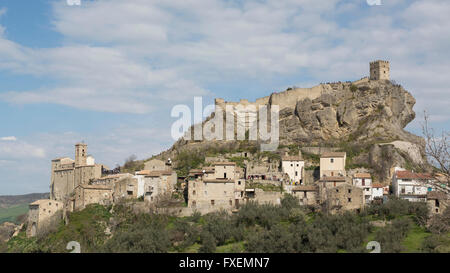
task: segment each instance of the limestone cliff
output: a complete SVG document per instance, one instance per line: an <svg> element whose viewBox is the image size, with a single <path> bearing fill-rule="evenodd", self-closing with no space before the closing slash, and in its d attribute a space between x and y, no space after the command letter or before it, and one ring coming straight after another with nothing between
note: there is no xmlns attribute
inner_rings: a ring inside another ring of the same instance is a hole
<svg viewBox="0 0 450 273"><path fill-rule="evenodd" d="M387 181L392 167L409 165L420 166L425 162L423 157L424 145L423 139L404 130L405 126L415 118L413 107L415 103L414 97L402 87L387 80L379 80L375 81L364 80L356 82L343 82L323 84L309 89L296 88L273 94L266 99L268 105L280 105L280 146L285 147L290 145L307 146L321 146L340 147L356 146L362 150L355 153L354 163L368 166L376 171L382 181ZM175 157L180 150L189 149L206 149L222 147L224 149L235 149L239 147L239 141L216 141L212 142L204 141L197 142L180 140L168 151L160 155L164 157L170 156Z"/></svg>

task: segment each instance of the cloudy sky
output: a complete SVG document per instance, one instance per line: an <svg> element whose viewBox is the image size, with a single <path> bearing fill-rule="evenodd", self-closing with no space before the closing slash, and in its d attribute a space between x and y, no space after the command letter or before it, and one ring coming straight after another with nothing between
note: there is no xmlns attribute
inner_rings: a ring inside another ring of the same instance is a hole
<svg viewBox="0 0 450 273"><path fill-rule="evenodd" d="M412 132L419 133L421 111L426 110L431 114L434 128L448 130L450 117L450 0L381 0L381 5L368 5L374 0L246 0L81 0L81 5L68 5L67 0L0 0L0 173L0 195L48 191L50 178L50 159L61 156L74 157L74 143L84 140L97 161L113 167L132 154L145 158L158 153L173 143L170 133L171 125L176 119L170 116L172 106L179 104L193 105L193 96L202 96L204 105L211 104L216 96L229 100L244 98L252 100L292 86L309 87L322 82L355 80L367 75L369 62L376 59L386 59L391 61L391 78L400 83L415 96L417 119L406 128Z"/></svg>

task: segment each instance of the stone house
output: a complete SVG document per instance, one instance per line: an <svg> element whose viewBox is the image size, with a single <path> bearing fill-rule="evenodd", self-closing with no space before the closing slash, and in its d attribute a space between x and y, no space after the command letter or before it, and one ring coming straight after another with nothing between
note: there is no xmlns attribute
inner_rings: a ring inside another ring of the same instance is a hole
<svg viewBox="0 0 450 273"><path fill-rule="evenodd" d="M204 212L213 211L223 209L230 210L239 207L241 201L244 196L245 184L245 180L240 178L235 163L233 162L216 162L210 167L191 171L189 175L188 188L188 207Z"/></svg>
<svg viewBox="0 0 450 273"><path fill-rule="evenodd" d="M300 202L301 205L316 205L320 204L319 193L319 187L315 185L304 185L302 186L297 186L292 188L292 194L293 196L298 198Z"/></svg>
<svg viewBox="0 0 450 273"><path fill-rule="evenodd" d="M349 184L342 184L326 191L326 200L324 203L330 212L334 213L346 210L355 210L359 211L364 208L363 189Z"/></svg>
<svg viewBox="0 0 450 273"><path fill-rule="evenodd" d="M430 215L436 214L440 214L446 210L449 206L449 200L448 196L444 193L439 191L432 191L427 193L427 205L429 209Z"/></svg>
<svg viewBox="0 0 450 273"><path fill-rule="evenodd" d="M324 176L330 177L329 176L333 177L336 176L346 176L345 163L346 165L346 153L344 152L326 152L321 155L320 160L320 176L321 180Z"/></svg>
<svg viewBox="0 0 450 273"><path fill-rule="evenodd" d="M155 171L167 171L171 170L171 160L165 161L157 159L153 159L144 163L144 170Z"/></svg>
<svg viewBox="0 0 450 273"><path fill-rule="evenodd" d="M147 171L145 170L139 173L144 176L142 183L139 184L138 197L143 196L145 201L149 202L153 202L157 201L159 197L172 194L176 186L177 182L177 175L175 171L168 170L162 171ZM140 194L142 191L142 195Z"/></svg>
<svg viewBox="0 0 450 273"><path fill-rule="evenodd" d="M75 190L72 206L68 209L71 211L76 210L80 210L84 209L87 205L92 204L110 205L113 201L113 187L110 185L90 185L84 184L86 185L78 185Z"/></svg>
<svg viewBox="0 0 450 273"><path fill-rule="evenodd" d="M41 229L50 224L50 218L63 209L63 202L47 199L41 199L43 200L38 200L34 202L29 205L28 220L27 230L26 232L28 237L36 236L37 232Z"/></svg>

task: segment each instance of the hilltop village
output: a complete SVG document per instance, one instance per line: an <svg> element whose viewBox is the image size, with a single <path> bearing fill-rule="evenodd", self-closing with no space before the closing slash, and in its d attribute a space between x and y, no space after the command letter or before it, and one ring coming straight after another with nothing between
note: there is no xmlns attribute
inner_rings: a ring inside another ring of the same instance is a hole
<svg viewBox="0 0 450 273"><path fill-rule="evenodd" d="M54 217L66 219L68 213L84 209L90 204L113 205L126 200L138 203L153 209L158 213L169 213L176 216L189 216L196 212L203 214L223 210L232 213L237 212L244 203L253 202L261 204L279 204L284 194L289 194L297 198L299 203L316 211L325 211L332 214L337 214L349 210L362 212L368 204L388 202L391 197L406 199L412 202L427 202L430 214L441 214L449 204L450 188L444 175L438 173L416 172L405 167L395 166L382 171L387 175L388 179L382 179L369 168L362 166L349 166L348 153L337 148L322 146L318 147L296 145L293 150L282 146L274 153L262 153L252 150L230 151L205 157L201 165L190 168L186 174L180 175L177 171L177 158L153 158L145 162L141 169L126 173L119 170L110 170L107 166L96 163L94 157L88 154L88 146L84 143L77 143L75 147L75 160L68 157L53 159L51 165L50 198L36 201L30 205L27 228L27 236L36 236L40 228L51 223ZM390 81L388 61L376 61L370 64L370 76L352 83L354 85L383 81ZM322 92L313 88L309 96L315 96L314 92ZM281 105L290 103L294 105L297 101L280 102ZM226 103L219 99L215 103Z"/></svg>

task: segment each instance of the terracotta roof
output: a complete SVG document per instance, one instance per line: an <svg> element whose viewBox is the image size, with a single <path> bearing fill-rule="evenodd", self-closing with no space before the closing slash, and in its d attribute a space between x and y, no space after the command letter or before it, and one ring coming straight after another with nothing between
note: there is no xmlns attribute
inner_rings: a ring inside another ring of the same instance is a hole
<svg viewBox="0 0 450 273"><path fill-rule="evenodd" d="M303 158L302 157L297 155L298 156L282 156L282 160L285 161L303 161Z"/></svg>
<svg viewBox="0 0 450 273"><path fill-rule="evenodd" d="M384 186L382 184L376 183L371 186L374 188L384 188Z"/></svg>
<svg viewBox="0 0 450 273"><path fill-rule="evenodd" d="M215 178L217 179L203 179L203 182L214 183L234 183L235 181L236 180L223 179L219 179Z"/></svg>
<svg viewBox="0 0 450 273"><path fill-rule="evenodd" d="M136 175L149 175L151 171L149 170L142 170L138 172L137 171Z"/></svg>
<svg viewBox="0 0 450 273"><path fill-rule="evenodd" d="M346 178L341 176L323 176L320 180L320 181L327 182L335 182L333 181L341 182L345 182L346 180Z"/></svg>
<svg viewBox="0 0 450 273"><path fill-rule="evenodd" d="M427 173L416 173L409 171L397 171L396 173L396 177L400 179L433 179L433 177L431 174Z"/></svg>
<svg viewBox="0 0 450 273"><path fill-rule="evenodd" d="M292 188L292 191L316 191L318 189L317 186L311 185L306 185L302 186L297 186Z"/></svg>
<svg viewBox="0 0 450 273"><path fill-rule="evenodd" d="M234 162L215 162L211 165L231 165L235 166L237 164Z"/></svg>
<svg viewBox="0 0 450 273"><path fill-rule="evenodd" d="M152 177L157 177L161 176L170 175L173 173L169 171L152 171L147 175L145 176Z"/></svg>
<svg viewBox="0 0 450 273"><path fill-rule="evenodd" d="M444 200L448 199L447 195L445 193L438 191L431 191L427 193L427 199L434 200L438 199L439 200Z"/></svg>
<svg viewBox="0 0 450 273"><path fill-rule="evenodd" d="M322 154L321 157L322 158L338 157L342 157L346 156L346 153L344 152L326 152Z"/></svg>
<svg viewBox="0 0 450 273"><path fill-rule="evenodd" d="M371 177L370 173L355 173L354 176L354 178L371 178Z"/></svg>

